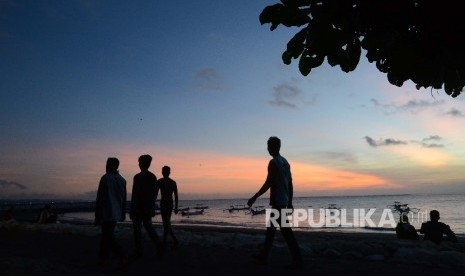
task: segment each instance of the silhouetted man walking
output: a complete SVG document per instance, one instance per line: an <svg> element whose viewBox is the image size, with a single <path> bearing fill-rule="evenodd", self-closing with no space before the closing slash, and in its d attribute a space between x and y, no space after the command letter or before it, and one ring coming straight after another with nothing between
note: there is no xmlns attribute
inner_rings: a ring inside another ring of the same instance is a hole
<svg viewBox="0 0 465 276"><path fill-rule="evenodd" d="M161 196L160 203L160 207L163 224L164 230L163 238L163 242L166 243L168 235L172 236L175 248L178 244L178 241L173 232L171 225L171 216L174 208L175 215L178 213L178 194L177 185L175 181L169 177L171 170L169 166L164 166L162 169L163 178L159 179L157 183L159 191ZM174 196L174 205L173 202L173 194Z"/></svg>
<svg viewBox="0 0 465 276"><path fill-rule="evenodd" d="M249 199L247 203L250 207L253 205L257 198L264 194L270 188L270 204L273 209L277 210L279 214L281 214L281 210L286 208L293 209L292 203L293 195L293 187L290 166L286 159L279 154L281 143L279 138L273 136L268 139L268 152L273 157L268 164L268 174L265 182L258 192L253 197ZM288 227L281 226L281 219L279 216L277 219L282 234L287 243L292 256L293 261L289 268L302 268L303 266L300 249L295 239L292 229ZM264 247L260 254L255 258L262 264L266 263L271 248L276 230L276 228L271 222L266 231L266 235Z"/></svg>
<svg viewBox="0 0 465 276"><path fill-rule="evenodd" d="M130 216L133 223L135 243L136 253L139 258L143 254L141 241L142 237L141 231L142 223L150 238L155 242L160 258L163 254L163 248L158 236L152 225L152 218L155 214L155 203L157 195L156 185L157 179L155 175L148 170L151 164L152 158L150 155L143 155L139 157L139 167L142 171L134 176L132 195L131 201Z"/></svg>
<svg viewBox="0 0 465 276"><path fill-rule="evenodd" d="M124 265L127 261L127 255L122 248L117 242L114 235L114 230L118 221L124 221L126 214L126 199L127 195L126 188L126 180L118 173L119 161L117 158L111 157L107 159L106 168L106 174L101 177L98 188L96 201L95 218L95 225L101 225L102 232L99 256L101 264L104 264L108 259L110 249L114 251L121 260L121 264Z"/></svg>

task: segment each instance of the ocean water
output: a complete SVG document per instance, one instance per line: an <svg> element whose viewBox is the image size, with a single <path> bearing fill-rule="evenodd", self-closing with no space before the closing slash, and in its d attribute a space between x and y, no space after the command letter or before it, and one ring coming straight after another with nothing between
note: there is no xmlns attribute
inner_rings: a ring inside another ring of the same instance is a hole
<svg viewBox="0 0 465 276"><path fill-rule="evenodd" d="M294 208L299 211L302 219L296 231L347 231L351 232L382 231L394 231L390 221L397 223L400 215L391 208L395 202L406 205L417 212L410 212L408 216L411 223L416 229L420 228L422 222L429 220L429 211L438 210L441 215L441 221L449 225L454 232L460 234L465 234L465 194L445 195L413 195L409 194L405 195L344 196L310 197L294 197ZM196 224L226 227L265 228L265 214L251 215L248 210L228 211L231 206L245 205L248 199L211 199L209 200L180 200L179 207L190 207L190 211L194 211L193 206L202 205L207 207L201 215L184 216L180 213L172 215L172 224ZM93 212L69 212L59 216L59 220L77 223L93 223ZM268 207L269 199L265 198L259 198L254 205ZM161 216L157 214L152 220L156 223L161 223ZM91 202L68 202L68 205L77 204L94 204ZM13 202L0 202L3 208ZM363 214L370 219L372 224L363 219ZM338 210L329 210L330 205L334 205ZM44 203L39 201L29 206ZM309 220L308 216L311 212L313 216ZM125 223L130 223L128 215Z"/></svg>

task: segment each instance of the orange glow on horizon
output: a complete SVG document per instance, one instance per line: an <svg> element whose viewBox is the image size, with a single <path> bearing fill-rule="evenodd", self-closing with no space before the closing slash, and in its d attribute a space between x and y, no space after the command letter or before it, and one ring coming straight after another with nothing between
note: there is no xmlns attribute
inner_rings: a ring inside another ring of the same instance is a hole
<svg viewBox="0 0 465 276"><path fill-rule="evenodd" d="M48 184L47 189L60 194L82 194L96 190L100 178L105 172L105 163L108 156L117 157L120 161L120 173L127 181L127 192L131 193L133 176L139 172L137 159L142 154L150 154L153 158L150 170L155 173L157 177L161 177L161 167L168 164L172 169L171 177L177 182L180 194L227 195L255 193L264 183L267 173L267 167L270 157L263 155L263 157L236 156L223 153L181 149L161 146L145 146L131 145L117 146L93 141L86 144L81 144L77 147L68 147L49 151L39 152L48 160L54 160L52 167L56 173L45 177L41 181ZM290 161L293 176L295 196L299 196L299 193L318 191L336 192L342 190L364 191L362 189L395 189L399 187L382 178L370 174L358 173L311 164Z"/></svg>

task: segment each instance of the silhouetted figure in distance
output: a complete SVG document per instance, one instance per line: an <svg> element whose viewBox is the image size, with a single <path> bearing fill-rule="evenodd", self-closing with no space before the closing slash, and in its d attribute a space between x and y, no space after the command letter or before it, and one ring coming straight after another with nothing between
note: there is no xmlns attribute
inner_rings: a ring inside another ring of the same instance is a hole
<svg viewBox="0 0 465 276"><path fill-rule="evenodd" d="M164 230L163 238L163 242L166 243L168 235L172 236L175 248L178 244L178 241L173 232L171 225L171 217L173 209L176 215L178 212L178 193L177 186L176 182L169 177L171 170L167 165L162 168L162 173L163 177L157 181L157 187L160 192L161 197L160 202L160 207L163 224ZM174 206L173 203L173 193L174 195Z"/></svg>
<svg viewBox="0 0 465 276"><path fill-rule="evenodd" d="M443 234L447 236L446 240L454 242L457 242L457 238L455 234L448 225L441 222L439 222L440 216L439 211L433 209L430 213L430 221L423 223L420 230L420 233L424 234L424 240L429 240L437 244L444 240Z"/></svg>
<svg viewBox="0 0 465 276"><path fill-rule="evenodd" d="M120 259L122 266L129 260L127 254L117 242L114 235L115 228L118 221L124 221L126 216L126 202L127 198L126 185L126 180L118 173L119 161L117 158L111 157L107 159L106 168L106 174L101 177L98 188L96 200L95 219L95 225L101 225L102 232L99 255L102 266L108 259L110 250L112 250Z"/></svg>
<svg viewBox="0 0 465 276"><path fill-rule="evenodd" d="M9 209L5 210L3 216L3 220L6 221L13 220L13 214L14 206L10 206Z"/></svg>
<svg viewBox="0 0 465 276"><path fill-rule="evenodd" d="M396 234L399 239L418 240L419 240L419 236L413 225L410 224L409 220L407 215L401 215L398 223L396 227Z"/></svg>
<svg viewBox="0 0 465 276"><path fill-rule="evenodd" d="M152 217L155 216L155 211L157 192L157 179L155 175L148 170L151 164L152 158L150 155L141 155L138 160L141 172L134 176L131 202L130 213L130 217L133 223L136 254L139 258L143 254L141 241L142 239L141 226L143 225L152 241L155 243L157 248L159 257L161 257L163 253L162 245L157 234L152 225Z"/></svg>
<svg viewBox="0 0 465 276"><path fill-rule="evenodd" d="M293 209L292 203L293 197L293 186L290 166L286 159L279 154L281 143L280 138L272 136L268 139L267 146L268 152L273 158L269 161L268 168L268 174L265 183L253 197L249 199L247 203L250 207L253 205L257 198L264 194L270 188L270 204L272 208L278 210L281 215L281 209ZM302 268L303 264L299 246L290 227L283 227L279 223L281 232L287 244L292 256L293 261L289 268ZM258 256L254 256L261 264L265 264L272 246L276 228L271 222L270 225L266 230L266 235L264 247ZM281 223L281 218L279 217L276 222Z"/></svg>
<svg viewBox="0 0 465 276"><path fill-rule="evenodd" d="M52 210L52 205L50 204L45 204L43 208L41 210L39 214L39 217L37 222L40 224L55 223L56 223L57 219L57 214L56 212Z"/></svg>

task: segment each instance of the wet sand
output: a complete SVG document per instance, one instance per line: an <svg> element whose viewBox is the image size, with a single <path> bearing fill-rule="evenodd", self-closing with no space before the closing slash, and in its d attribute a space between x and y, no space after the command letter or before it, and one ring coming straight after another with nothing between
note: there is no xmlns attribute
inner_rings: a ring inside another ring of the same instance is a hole
<svg viewBox="0 0 465 276"><path fill-rule="evenodd" d="M423 275L462 275L465 270L465 248L464 237L459 237L459 244L444 243L439 246L424 241L398 241L394 234L373 233L303 232L296 231L296 237L301 247L305 263L304 270L289 270L284 266L290 262L290 254L278 230L268 264L263 266L255 263L251 256L257 253L264 239L264 230L258 230L234 228L218 228L195 226L176 226L174 230L180 241L179 248L169 248L163 258L159 260L154 246L145 236L144 241L144 256L139 259L132 259L128 265L121 269L116 258L103 267L98 265L97 255L101 230L95 226L62 224L47 225L19 222L0 222L0 270L2 275L185 275L288 275L393 275L400 274ZM132 229L126 226L118 226L116 235L122 246L131 254L133 250ZM156 231L161 234L162 230L157 226Z"/></svg>

